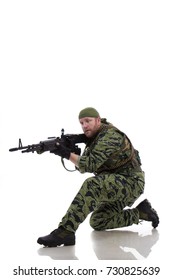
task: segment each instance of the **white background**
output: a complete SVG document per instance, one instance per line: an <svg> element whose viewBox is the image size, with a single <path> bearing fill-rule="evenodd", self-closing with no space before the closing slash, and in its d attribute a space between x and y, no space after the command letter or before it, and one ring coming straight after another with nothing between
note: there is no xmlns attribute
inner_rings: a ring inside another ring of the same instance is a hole
<svg viewBox="0 0 173 280"><path fill-rule="evenodd" d="M0 174L1 194L1 238L4 275L8 272L12 280L12 269L19 265L37 265L52 264L52 259L40 256L37 251L39 247L36 241L39 236L47 234L57 226L74 196L84 180L90 174L69 173L62 168L59 157L46 153L40 156L33 154L9 153L9 148L18 146L18 138L22 138L23 145L33 144L45 139L49 136L59 136L63 127L66 133L82 133L78 120L78 114L81 109L88 106L94 107L99 111L100 115L128 134L134 145L140 152L146 176L146 185L145 194L156 208L159 214L161 222L159 228L159 240L150 255L150 264L161 265L172 247L169 230L172 226L171 208L172 194L172 103L171 96L172 92L173 62L173 22L172 17L173 11L171 1L30 1L4 1L0 2L0 80L0 154L1 170ZM86 262L94 260L98 264L90 243L89 237L91 230L86 220L79 229L78 238L81 248L77 247L77 258Z"/></svg>

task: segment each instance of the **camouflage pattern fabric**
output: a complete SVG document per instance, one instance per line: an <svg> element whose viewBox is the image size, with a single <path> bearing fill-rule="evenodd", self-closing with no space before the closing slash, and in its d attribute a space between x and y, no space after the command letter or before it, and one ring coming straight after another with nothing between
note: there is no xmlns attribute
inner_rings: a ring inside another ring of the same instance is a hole
<svg viewBox="0 0 173 280"><path fill-rule="evenodd" d="M90 225L96 230L101 230L117 228L132 225L133 223L138 224L139 220L139 214L137 209L133 208L123 209L127 206L131 207L137 198L143 193L145 184L144 173L141 169L141 164L138 152L133 147L128 137L122 132L108 123L109 124L102 124L100 130L94 139L89 139L89 140L83 153L79 160L79 170L81 173L88 172L93 173L96 175L87 179L86 179L81 188L77 194L59 225L62 226L68 230L75 232L81 224L91 212Z"/></svg>
<svg viewBox="0 0 173 280"><path fill-rule="evenodd" d="M104 174L96 176L86 179L78 193L72 202L66 214L63 218L59 226L61 225L68 230L75 232L79 226L86 218L91 212L93 212L90 219L90 224L94 229L99 230L111 229L121 227L132 225L134 223L138 224L139 220L138 211L137 209L123 209L127 206L131 206L139 196L143 193L144 185L144 172L133 172L133 175L129 176L126 176L118 174Z"/></svg>
<svg viewBox="0 0 173 280"><path fill-rule="evenodd" d="M110 124L102 124L99 132L94 139L89 139L83 154L82 155L79 160L79 171L82 173L88 172L93 173L99 173L103 171L110 171L114 170L119 167L124 165L131 160L131 164L135 166L139 166L141 164L139 156L138 151L134 149L127 135L112 125Z"/></svg>

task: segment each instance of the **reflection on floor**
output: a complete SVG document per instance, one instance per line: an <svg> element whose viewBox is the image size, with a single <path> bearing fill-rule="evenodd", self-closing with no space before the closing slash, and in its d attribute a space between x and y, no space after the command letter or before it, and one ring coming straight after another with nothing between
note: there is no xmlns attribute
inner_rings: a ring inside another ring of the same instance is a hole
<svg viewBox="0 0 173 280"><path fill-rule="evenodd" d="M77 241L75 246L70 246L64 247L64 246L53 248L45 248L43 247L38 250L38 254L41 256L48 256L55 260L73 260L84 259L85 254L85 259L90 258L101 260L139 260L147 258L151 252L153 247L159 239L159 234L157 229L152 229L152 227L138 227L131 230L131 228L122 229L105 231L91 231L88 239L83 236L78 237ZM86 242L84 244L84 238Z"/></svg>
<svg viewBox="0 0 173 280"><path fill-rule="evenodd" d="M147 258L151 251L152 246L158 241L159 235L157 230L152 230L150 234L143 236L138 233L138 232L114 230L115 231L111 231L99 232L93 231L91 236L92 238L94 251L98 259L105 260L115 259L124 260L131 260Z"/></svg>

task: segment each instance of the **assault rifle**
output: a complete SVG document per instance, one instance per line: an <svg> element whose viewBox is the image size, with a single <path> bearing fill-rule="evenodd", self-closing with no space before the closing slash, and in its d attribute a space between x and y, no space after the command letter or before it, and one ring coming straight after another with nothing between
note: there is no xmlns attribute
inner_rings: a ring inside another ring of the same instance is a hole
<svg viewBox="0 0 173 280"><path fill-rule="evenodd" d="M56 148L60 145L62 145L70 149L70 151L80 156L81 150L76 144L82 143L86 143L87 141L87 136L86 138L85 134L64 134L64 129L62 129L61 132L61 137L48 137L48 139L43 141L41 141L37 144L27 145L29 146L23 146L22 143L21 139L19 137L19 143L18 147L12 148L9 149L10 152L21 150L22 154L23 153L33 152L32 153L36 152L39 154L40 154L47 151L52 152L56 151ZM66 168L64 164L63 158L61 158L62 163L65 169L69 171L71 171Z"/></svg>

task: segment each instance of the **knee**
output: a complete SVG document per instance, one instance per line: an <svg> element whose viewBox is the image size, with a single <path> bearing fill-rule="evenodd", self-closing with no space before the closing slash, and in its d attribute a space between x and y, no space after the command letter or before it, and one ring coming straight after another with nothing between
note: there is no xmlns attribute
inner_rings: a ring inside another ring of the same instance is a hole
<svg viewBox="0 0 173 280"><path fill-rule="evenodd" d="M88 195L86 196L90 196L93 197L94 200L98 200L99 197L100 199L101 192L101 188L96 179L94 178L96 177L92 177L88 178L84 181L80 190L80 192L86 195L87 193Z"/></svg>
<svg viewBox="0 0 173 280"><path fill-rule="evenodd" d="M94 184L95 186L96 182L96 176L91 176L93 177L86 178L83 184L85 185L89 185L89 186Z"/></svg>
<svg viewBox="0 0 173 280"><path fill-rule="evenodd" d="M83 183L81 188L84 189L90 189L94 184L94 177L90 177L90 178L85 179Z"/></svg>
<svg viewBox="0 0 173 280"><path fill-rule="evenodd" d="M99 231L104 229L102 226L102 221L99 219L98 221L98 216L97 218L94 212L93 213L91 216L89 221L90 225L94 230Z"/></svg>
<svg viewBox="0 0 173 280"><path fill-rule="evenodd" d="M92 183L92 182L91 178L87 178L83 183L79 191L79 193L83 195L85 198L86 194L87 193L89 192L87 191L93 192Z"/></svg>
<svg viewBox="0 0 173 280"><path fill-rule="evenodd" d="M95 222L93 218L93 214L92 214L89 221L90 226L94 229L95 229Z"/></svg>

